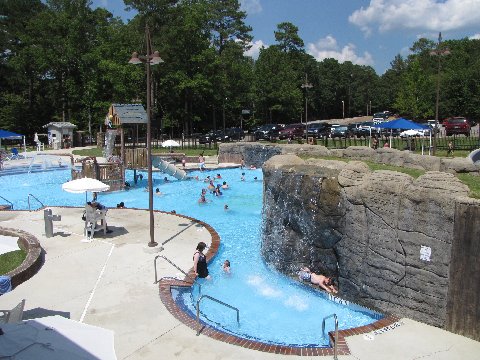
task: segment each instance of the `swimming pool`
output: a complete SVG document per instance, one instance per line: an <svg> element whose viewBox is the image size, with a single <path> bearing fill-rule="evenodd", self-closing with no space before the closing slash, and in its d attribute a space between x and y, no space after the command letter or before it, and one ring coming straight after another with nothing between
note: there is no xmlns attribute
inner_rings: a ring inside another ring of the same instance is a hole
<svg viewBox="0 0 480 360"><path fill-rule="evenodd" d="M223 178L216 182L225 181L232 187L219 197L207 194L208 204L197 204L201 189L208 185L201 181L177 181L171 176L166 184L163 180L166 174L154 173L154 187L158 187L165 196L154 196L154 207L160 210L177 212L202 220L215 228L221 239L221 245L217 254L209 266L212 281L202 281L202 292L240 309L240 327L236 326L236 313L209 301L202 302L202 320L227 333L272 344L303 346L326 346L329 342L320 335L323 317L337 313L340 329L347 329L372 323L378 319L379 315L329 301L323 294L299 283L279 273L264 262L260 256L262 215L262 170L246 170L246 181L240 181L241 169L227 169L204 173L194 172L192 176L214 176L219 172ZM14 209L28 209L27 195L32 194L44 204L52 206L83 206L86 198L82 195L68 193L61 190L61 184L70 180L70 170L59 170L42 173L19 174L0 177L0 195L14 203ZM110 208L122 201L130 208L148 208L148 194L145 190L147 177L145 173L142 180L128 191L99 194L98 200ZM198 292L195 288L190 292L178 292L177 299L187 311L194 313ZM232 262L232 272L229 276L222 272L221 265L226 258ZM133 185L133 172L127 172L127 181ZM333 330L333 321L327 323L327 331ZM224 211L224 204L229 204L230 210Z"/></svg>

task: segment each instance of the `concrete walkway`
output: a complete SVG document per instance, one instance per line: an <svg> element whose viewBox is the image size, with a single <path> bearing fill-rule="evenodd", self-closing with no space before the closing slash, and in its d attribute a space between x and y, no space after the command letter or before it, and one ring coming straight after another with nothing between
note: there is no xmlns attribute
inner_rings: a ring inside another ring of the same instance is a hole
<svg viewBox="0 0 480 360"><path fill-rule="evenodd" d="M12 291L0 297L0 309L11 309L22 299L26 299L25 319L58 314L90 324L110 329L115 332L115 347L118 359L201 359L210 360L217 359L246 360L291 359L291 356L265 353L227 344L202 335L197 337L195 331L183 324L167 311L160 299L158 285L154 284L154 257L158 254L148 253L146 245L149 240L148 210L110 209L107 215L108 227L115 231L106 235L97 232L92 242L86 242L83 233L82 208L54 208L52 213L62 215L61 221L54 223L54 237L46 238L42 211L0 211L0 227L26 230L38 239L45 252L45 263L36 275ZM427 359L438 360L478 360L480 356L480 343L409 319L400 319L401 325L382 333L352 336L346 338L352 355L337 357L343 360ZM155 240L165 245L161 253L187 272L192 266L192 257L196 244L200 241L211 244L211 234L202 226L188 219L173 214L155 213ZM183 279L183 274L163 260L159 259L157 268L159 277L178 277Z"/></svg>

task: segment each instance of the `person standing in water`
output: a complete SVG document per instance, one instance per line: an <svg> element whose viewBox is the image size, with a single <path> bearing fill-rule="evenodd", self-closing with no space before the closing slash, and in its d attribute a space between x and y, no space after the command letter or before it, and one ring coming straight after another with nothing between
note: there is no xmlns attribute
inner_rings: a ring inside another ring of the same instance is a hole
<svg viewBox="0 0 480 360"><path fill-rule="evenodd" d="M205 278L210 279L209 273L207 265L206 257L203 253L207 245L203 242L199 242L196 248L196 251L193 256L194 266L193 265L195 275L199 277L200 278Z"/></svg>

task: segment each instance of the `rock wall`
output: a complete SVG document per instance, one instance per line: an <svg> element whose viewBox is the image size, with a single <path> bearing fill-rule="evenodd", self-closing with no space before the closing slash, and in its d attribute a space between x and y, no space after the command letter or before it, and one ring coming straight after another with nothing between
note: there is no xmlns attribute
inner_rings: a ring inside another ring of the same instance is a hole
<svg viewBox="0 0 480 360"><path fill-rule="evenodd" d="M411 318L440 327L445 327L446 321L452 247L454 236L455 204L466 199L480 208L480 201L466 198L470 190L452 174L436 171L428 172L416 179L402 173L387 171L372 171L362 162L352 161L348 163L322 160L305 161L295 156L273 156L264 165L264 214L265 218L262 245L264 259L286 274L294 276L299 267L306 265L311 267L314 271L334 275L338 272L341 296L364 305Z"/></svg>

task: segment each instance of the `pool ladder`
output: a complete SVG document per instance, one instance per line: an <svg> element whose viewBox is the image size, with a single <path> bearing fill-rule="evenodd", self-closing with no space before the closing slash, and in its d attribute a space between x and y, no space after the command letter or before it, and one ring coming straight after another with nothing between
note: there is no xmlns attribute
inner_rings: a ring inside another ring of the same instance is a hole
<svg viewBox="0 0 480 360"><path fill-rule="evenodd" d="M235 310L237 315L237 323L239 326L239 309L219 300L208 295L201 295L197 301L196 309L197 315L197 325L198 323L197 332L197 337L200 333L201 328L200 323L200 302L205 298L209 299L231 309ZM158 278L157 267L157 258L161 258L165 260L174 267L181 272L194 283L196 279L193 279L184 271L169 259L162 255L158 255L154 257L155 279L154 285L159 282ZM198 283L199 291L199 296L201 293L201 285L202 284Z"/></svg>
<svg viewBox="0 0 480 360"><path fill-rule="evenodd" d="M186 277L192 281L192 283L195 283L195 279L194 279L191 277L184 271L178 266L170 260L164 256L162 255L156 255L154 259L155 280L154 284L156 284L160 281L158 280L157 267L157 259L160 258L164 259L165 260L186 276ZM198 284L199 288L199 294L201 294L201 284Z"/></svg>
<svg viewBox="0 0 480 360"><path fill-rule="evenodd" d="M28 200L27 198L28 204L28 208L30 212L31 210L30 201L30 197L31 197L37 201L41 206L42 207L46 206L36 197L32 194L28 194Z"/></svg>
<svg viewBox="0 0 480 360"><path fill-rule="evenodd" d="M237 319L237 324L239 327L239 309L219 300L208 295L203 295L197 300L196 311L197 331L197 336L199 336L201 330L200 321L200 302L205 298L209 299L220 304L224 306L232 309L236 311Z"/></svg>
<svg viewBox="0 0 480 360"><path fill-rule="evenodd" d="M10 204L10 209L13 210L13 203L11 202L7 199L2 196L0 196L0 198L4 200L5 201Z"/></svg>
<svg viewBox="0 0 480 360"><path fill-rule="evenodd" d="M325 340L326 339L325 328L325 321L328 319L333 317L335 320L335 324L334 343L333 347L334 349L334 360L337 360L337 353L338 333L338 319L336 313L332 314L323 318L322 325L322 336Z"/></svg>

